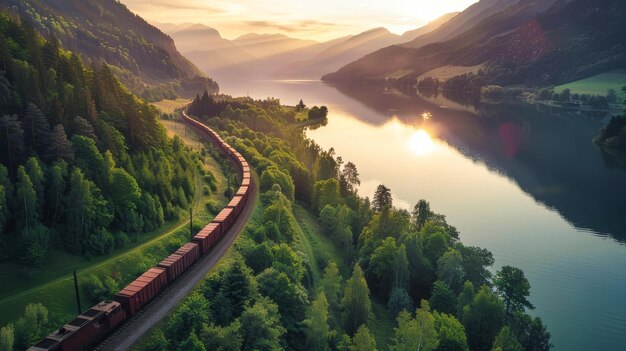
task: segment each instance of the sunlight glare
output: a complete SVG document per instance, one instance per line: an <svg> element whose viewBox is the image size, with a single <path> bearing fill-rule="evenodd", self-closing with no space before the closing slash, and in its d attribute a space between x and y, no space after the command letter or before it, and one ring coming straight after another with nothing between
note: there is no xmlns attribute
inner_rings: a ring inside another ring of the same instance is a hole
<svg viewBox="0 0 626 351"><path fill-rule="evenodd" d="M417 155L424 155L432 153L435 149L435 145L432 139L428 133L424 130L420 129L413 134L409 142L412 151Z"/></svg>

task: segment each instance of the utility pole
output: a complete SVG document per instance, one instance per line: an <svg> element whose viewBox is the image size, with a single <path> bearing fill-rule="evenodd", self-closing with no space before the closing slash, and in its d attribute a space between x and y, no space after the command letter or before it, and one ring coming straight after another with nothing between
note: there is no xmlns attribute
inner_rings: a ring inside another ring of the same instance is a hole
<svg viewBox="0 0 626 351"><path fill-rule="evenodd" d="M192 215L192 207L190 207L189 210L190 229L190 235L193 239L194 234L193 233Z"/></svg>
<svg viewBox="0 0 626 351"><path fill-rule="evenodd" d="M74 280L74 284L76 299L78 314L80 314L82 313L82 309L81 307L79 290L78 285L77 275L76 270L74 270L73 275Z"/></svg>

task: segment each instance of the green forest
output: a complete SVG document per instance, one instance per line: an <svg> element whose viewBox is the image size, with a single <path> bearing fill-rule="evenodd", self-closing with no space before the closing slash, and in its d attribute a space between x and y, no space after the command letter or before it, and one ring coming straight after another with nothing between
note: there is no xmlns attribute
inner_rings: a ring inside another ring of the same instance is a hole
<svg viewBox="0 0 626 351"><path fill-rule="evenodd" d="M373 199L359 197L356 188L360 182L357 168L352 162L345 162L331 150L323 150L292 125L296 108L283 106L276 99L256 100L221 96L215 99L224 109L216 115L195 116L217 131L247 159L258 173L261 203L254 218L237 242L235 252L188 297L166 322L139 346L139 350L524 350L547 350L551 349L550 334L540 320L527 314L534 307L528 300L530 286L521 269L505 265L492 276L490 268L494 263L493 255L485 249L463 245L455 228L447 223L444 216L431 212L428 201L420 200L412 212L394 208L389 188L380 184ZM303 210L311 215L319 229L320 239L330 242L331 250L309 250L300 215ZM189 109L198 112L200 98Z"/></svg>
<svg viewBox="0 0 626 351"><path fill-rule="evenodd" d="M86 69L77 56L60 48L58 42L45 40L27 24L14 21L6 14L0 14L0 59L3 69L0 75L0 131L2 135L0 149L0 260L19 262L27 274L46 263L46 251L53 247L79 255L91 256L108 254L113 248L125 246L136 234L156 229L168 220L177 218L181 209L187 209L195 191L194 159L179 139L169 140L163 128L157 121L157 111L131 94L115 79L106 65Z"/></svg>

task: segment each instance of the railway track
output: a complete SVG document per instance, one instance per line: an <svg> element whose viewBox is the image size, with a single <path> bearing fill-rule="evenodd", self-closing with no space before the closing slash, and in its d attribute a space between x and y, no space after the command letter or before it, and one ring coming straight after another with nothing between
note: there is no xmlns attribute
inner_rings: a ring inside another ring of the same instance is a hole
<svg viewBox="0 0 626 351"><path fill-rule="evenodd" d="M241 174L241 186L227 206L223 208L209 224L203 228L187 243L154 267L149 269L143 274L115 295L115 301L103 301L78 316L29 349L31 351L127 350L145 335L175 308L178 304L220 260L233 244L252 213L257 190L252 179L249 165L242 155L229 145L214 131L182 112L182 121L197 130L200 136L222 151L224 157L230 161Z"/></svg>
<svg viewBox="0 0 626 351"><path fill-rule="evenodd" d="M189 294L192 289L219 261L233 244L249 218L254 208L254 201L249 200L238 220L222 240L213 248L211 252L200 259L190 269L171 285L160 295L137 314L118 329L104 341L93 350L99 351L119 351L129 349L144 336L160 321L169 314L180 301ZM256 190L254 186L249 198L253 199L256 195Z"/></svg>

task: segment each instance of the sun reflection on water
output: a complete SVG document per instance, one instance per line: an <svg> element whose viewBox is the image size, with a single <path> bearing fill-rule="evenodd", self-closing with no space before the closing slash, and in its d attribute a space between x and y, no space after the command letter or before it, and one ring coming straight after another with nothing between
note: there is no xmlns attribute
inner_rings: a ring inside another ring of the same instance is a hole
<svg viewBox="0 0 626 351"><path fill-rule="evenodd" d="M424 155L432 153L435 149L435 144L432 139L428 132L422 129L419 129L412 135L409 141L410 146L412 151L417 155Z"/></svg>

